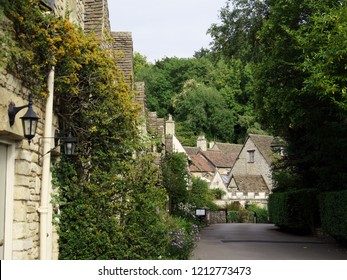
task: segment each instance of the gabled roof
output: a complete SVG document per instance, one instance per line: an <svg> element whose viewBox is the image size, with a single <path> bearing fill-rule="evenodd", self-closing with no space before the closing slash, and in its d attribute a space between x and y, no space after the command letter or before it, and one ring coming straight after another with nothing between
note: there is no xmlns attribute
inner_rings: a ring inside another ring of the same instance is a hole
<svg viewBox="0 0 347 280"><path fill-rule="evenodd" d="M215 170L212 164L203 156L199 153L194 156L191 157L191 161L189 165L189 168L191 172L214 172Z"/></svg>
<svg viewBox="0 0 347 280"><path fill-rule="evenodd" d="M247 140L250 139L251 139L268 164L271 165L271 164L274 159L274 153L272 149L272 145L274 138L273 136L263 135L249 134L249 136Z"/></svg>
<svg viewBox="0 0 347 280"><path fill-rule="evenodd" d="M225 153L238 154L241 150L243 146L242 144L223 143L218 142L217 142L213 145L212 150L219 150Z"/></svg>
<svg viewBox="0 0 347 280"><path fill-rule="evenodd" d="M200 149L199 147L191 147L185 146L183 147L190 158L191 158L197 154L199 154L197 153L201 150Z"/></svg>
<svg viewBox="0 0 347 280"><path fill-rule="evenodd" d="M231 168L233 165L236 159L238 154L225 153L221 151L217 150L209 150L207 151L201 151L200 153L204 155L215 167L220 168Z"/></svg>
<svg viewBox="0 0 347 280"><path fill-rule="evenodd" d="M211 181L211 185L214 182L218 181L223 183L223 187L226 187L226 184L223 178L224 175L221 175L218 171L218 169L217 169Z"/></svg>
<svg viewBox="0 0 347 280"><path fill-rule="evenodd" d="M269 193L269 188L268 188L264 179L263 176L259 175L232 175L230 181L234 178L237 188L238 191L247 193L248 192L252 192L257 193L262 192Z"/></svg>

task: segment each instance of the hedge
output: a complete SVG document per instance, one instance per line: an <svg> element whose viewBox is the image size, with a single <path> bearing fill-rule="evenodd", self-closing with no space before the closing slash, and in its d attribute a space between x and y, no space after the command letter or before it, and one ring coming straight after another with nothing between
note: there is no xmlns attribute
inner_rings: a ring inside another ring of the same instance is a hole
<svg viewBox="0 0 347 280"><path fill-rule="evenodd" d="M347 190L343 191L335 192L328 192L320 194L319 198L320 214L322 225L323 230L338 240L347 241Z"/></svg>
<svg viewBox="0 0 347 280"><path fill-rule="evenodd" d="M302 233L308 233L313 232L314 228L319 225L319 212L317 194L317 190L311 189L302 189L302 190L283 192L279 192L270 194L268 204L269 216L270 222L274 223L277 226L284 229Z"/></svg>

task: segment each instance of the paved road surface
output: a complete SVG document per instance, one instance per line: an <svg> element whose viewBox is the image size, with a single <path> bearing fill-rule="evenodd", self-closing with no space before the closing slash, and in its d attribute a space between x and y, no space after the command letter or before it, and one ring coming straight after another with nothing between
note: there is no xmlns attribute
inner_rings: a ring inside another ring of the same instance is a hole
<svg viewBox="0 0 347 280"><path fill-rule="evenodd" d="M194 251L191 259L196 260L291 260L347 260L347 247L339 245L331 240L321 239L309 236L300 236L282 232L276 227L270 224L214 224L202 230L201 234L201 238Z"/></svg>

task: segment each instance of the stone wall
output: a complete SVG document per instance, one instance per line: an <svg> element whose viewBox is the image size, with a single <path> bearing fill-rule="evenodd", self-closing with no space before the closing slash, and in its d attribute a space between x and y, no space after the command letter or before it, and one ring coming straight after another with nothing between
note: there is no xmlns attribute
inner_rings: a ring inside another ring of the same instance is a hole
<svg viewBox="0 0 347 280"><path fill-rule="evenodd" d="M7 111L9 103L13 101L18 106L26 105L28 101L29 90L23 87L20 81L16 79L0 67L0 142L11 147L13 154L13 177L10 186L6 186L6 191L11 193L11 202L6 205L6 214L10 223L6 222L7 228L6 245L10 250L5 257L9 259L23 259L34 260L39 258L40 244L39 230L40 226L40 216L39 212L41 192L42 167L39 161L39 154L42 148L39 144L43 135L44 114L45 106L44 101L33 100L33 109L40 118L36 135L29 146L28 140L23 139L23 133L19 117L25 113L25 109L18 114L14 125L10 128ZM133 88L133 47L132 36L130 32L115 32L111 33L110 26L108 4L107 0L53 0L49 3L54 5L54 14L64 17L69 14L69 20L84 29L85 33L94 32L99 38L105 38L108 32L113 39L111 48L120 54L116 62L118 68L124 72L125 81ZM48 230L48 258L58 259L58 236L54 227ZM141 110L144 117L146 112L146 103L144 87L144 83L137 83L134 90L138 92L135 101L141 105ZM164 119L157 119L159 135L164 135ZM48 216L52 218L52 208L50 204ZM54 130L58 118L54 117ZM49 227L53 225L48 221Z"/></svg>
<svg viewBox="0 0 347 280"><path fill-rule="evenodd" d="M125 81L130 85L134 84L133 83L133 46L132 33L130 32L112 32L111 35L113 39L113 50L115 50L119 53L119 58L116 59L116 64L119 69L123 71Z"/></svg>
<svg viewBox="0 0 347 280"><path fill-rule="evenodd" d="M54 3L54 11L55 15L59 16L64 17L69 14L69 21L70 21L78 26L80 26L84 29L84 24L85 12L83 0L56 0L50 2Z"/></svg>
<svg viewBox="0 0 347 280"><path fill-rule="evenodd" d="M105 38L105 35L110 34L111 32L109 17L108 3L107 0L84 0L85 10L84 25L84 29L86 33L90 33L90 32L94 33L97 37L101 38Z"/></svg>
<svg viewBox="0 0 347 280"><path fill-rule="evenodd" d="M139 104L141 113L141 117L145 118L146 106L147 108L146 103L145 87L145 83L143 82L136 82L135 85L135 93L136 95L134 101L135 103Z"/></svg>
<svg viewBox="0 0 347 280"><path fill-rule="evenodd" d="M14 102L16 106L20 106L28 104L27 98L30 91L21 85L21 81L17 79L5 70L1 68L0 73L0 142L15 146L14 153L13 179L7 178L9 180L13 181L13 186L6 186L5 192L12 194L13 201L11 203L13 207L6 206L6 217L12 217L11 221L7 220L6 224L12 225L12 232L5 237L6 242L9 242L11 250L10 258L15 259L24 259L33 260L39 258L39 229L40 219L38 211L40 204L40 197L42 169L39 162L39 140L43 136L44 108L43 102L38 100L33 100L33 109L40 118L36 135L29 144L27 140L23 140L23 135L20 118L26 112L26 108L19 112L15 119L15 123L12 127L9 125L8 110L8 106L10 102ZM51 233L51 237L56 239L56 233ZM51 251L57 248L57 245L52 245Z"/></svg>
<svg viewBox="0 0 347 280"><path fill-rule="evenodd" d="M209 223L213 224L220 223L226 223L227 221L227 212L225 210L221 210L219 211L209 211Z"/></svg>

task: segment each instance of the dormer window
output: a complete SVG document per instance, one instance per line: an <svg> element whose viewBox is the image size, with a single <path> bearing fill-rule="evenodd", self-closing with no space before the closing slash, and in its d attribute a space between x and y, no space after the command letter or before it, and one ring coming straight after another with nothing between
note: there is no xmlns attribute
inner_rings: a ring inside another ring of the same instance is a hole
<svg viewBox="0 0 347 280"><path fill-rule="evenodd" d="M248 163L254 163L254 160L255 150L250 150L246 151L248 152Z"/></svg>

